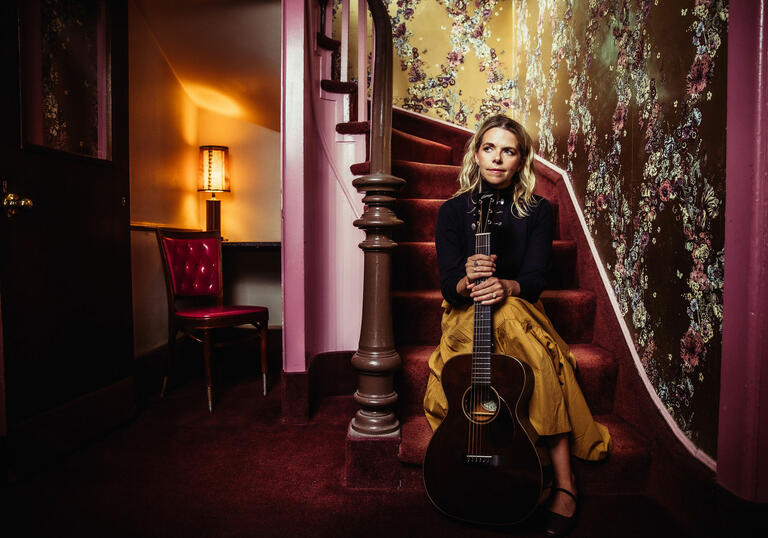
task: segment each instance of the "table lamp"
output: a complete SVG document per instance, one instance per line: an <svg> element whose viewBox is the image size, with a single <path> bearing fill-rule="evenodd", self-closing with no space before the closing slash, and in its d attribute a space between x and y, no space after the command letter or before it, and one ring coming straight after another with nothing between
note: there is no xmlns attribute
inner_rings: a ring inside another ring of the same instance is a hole
<svg viewBox="0 0 768 538"><path fill-rule="evenodd" d="M230 192L228 147L224 146L207 145L200 146L199 171L199 182L198 191L212 192L212 197L206 201L206 231L220 231L220 200L215 198L215 192Z"/></svg>

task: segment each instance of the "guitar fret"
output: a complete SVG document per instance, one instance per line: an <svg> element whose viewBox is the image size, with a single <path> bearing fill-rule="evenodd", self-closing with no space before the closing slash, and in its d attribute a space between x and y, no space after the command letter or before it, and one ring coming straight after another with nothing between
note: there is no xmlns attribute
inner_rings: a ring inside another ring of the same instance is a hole
<svg viewBox="0 0 768 538"><path fill-rule="evenodd" d="M472 374L471 375L473 384L489 385L491 378L490 353L492 349L491 332L491 307L487 305L475 304L474 327L473 354ZM476 234L475 252L478 254L490 255L490 234L486 232Z"/></svg>

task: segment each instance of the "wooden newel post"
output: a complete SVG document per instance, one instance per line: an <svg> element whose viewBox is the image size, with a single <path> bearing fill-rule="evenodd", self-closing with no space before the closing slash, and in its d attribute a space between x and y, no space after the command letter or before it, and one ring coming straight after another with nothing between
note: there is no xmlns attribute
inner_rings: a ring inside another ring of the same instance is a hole
<svg viewBox="0 0 768 538"><path fill-rule="evenodd" d="M393 409L398 397L394 389L394 374L402 361L394 346L391 300L391 280L392 250L397 246L391 237L393 228L403 223L391 210L397 194L405 184L404 180L391 175L392 73L392 37L391 20L382 0L367 0L373 20L375 38L374 45L373 84L370 112L370 174L354 179L353 184L364 196L365 212L353 224L365 232L367 238L359 245L364 253L363 310L359 346L351 361L358 373L358 387L353 399L361 406L352 419L347 432L345 459L345 483L349 488L393 488L400 484L400 467L398 459L401 431ZM364 85L358 90L365 92Z"/></svg>
<svg viewBox="0 0 768 538"><path fill-rule="evenodd" d="M393 409L398 396L394 390L394 373L402 361L394 346L391 304L391 253L396 244L391 238L392 229L403 222L395 216L392 208L396 194L405 184L404 180L391 175L392 31L388 12L381 0L368 0L375 31L370 140L370 174L354 179L353 184L364 196L365 212L353 225L365 231L367 237L359 246L364 252L364 281L362 321L359 347L351 362L358 372L358 388L353 398L362 406L350 422L349 435L361 437L399 437L400 426Z"/></svg>
<svg viewBox="0 0 768 538"><path fill-rule="evenodd" d="M366 196L362 199L367 208L361 217L353 224L366 232L366 239L358 245L364 252L364 275L363 308L359 347L351 362L358 372L358 388L353 397L360 407L350 424L350 433L367 436L398 435L400 426L393 409L397 396L393 385L394 373L401 363L400 357L394 347L391 306L391 251L397 245L391 238L391 229L403 223L395 215L391 207L395 199L395 194L406 182L402 179L383 173L364 176L355 179L352 184Z"/></svg>

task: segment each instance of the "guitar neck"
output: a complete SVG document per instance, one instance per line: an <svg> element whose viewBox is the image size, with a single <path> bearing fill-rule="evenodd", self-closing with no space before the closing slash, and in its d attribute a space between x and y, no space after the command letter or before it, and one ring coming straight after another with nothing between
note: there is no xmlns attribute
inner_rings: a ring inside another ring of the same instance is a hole
<svg viewBox="0 0 768 538"><path fill-rule="evenodd" d="M475 302L474 309L474 336L473 340L472 385L491 385L491 332L492 315L490 305L483 305ZM490 255L490 233L478 233L475 237L475 254Z"/></svg>

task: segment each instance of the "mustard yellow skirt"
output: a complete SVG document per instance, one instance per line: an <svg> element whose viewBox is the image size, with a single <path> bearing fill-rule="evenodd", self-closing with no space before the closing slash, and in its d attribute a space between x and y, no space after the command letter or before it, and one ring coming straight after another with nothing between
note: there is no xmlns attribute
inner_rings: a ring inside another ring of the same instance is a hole
<svg viewBox="0 0 768 538"><path fill-rule="evenodd" d="M611 447L611 437L606 427L594 421L575 376L576 362L568 347L554 329L539 300L535 305L513 296L495 308L493 315L494 339L494 352L516 357L530 365L534 374L534 389L529 405L529 421L540 437L569 432L571 454L586 460L600 460L606 457ZM454 356L472 352L474 313L474 306L455 307L443 300L442 333L441 342L429 358L430 373L424 401L425 414L434 431L447 414L447 400L441 385L440 378L444 364Z"/></svg>

